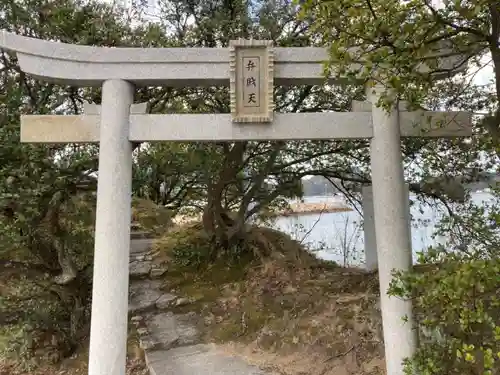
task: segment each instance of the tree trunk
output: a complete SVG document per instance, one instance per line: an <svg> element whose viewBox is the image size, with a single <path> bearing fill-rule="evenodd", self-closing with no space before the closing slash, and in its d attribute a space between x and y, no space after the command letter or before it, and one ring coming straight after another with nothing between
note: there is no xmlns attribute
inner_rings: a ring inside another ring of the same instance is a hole
<svg viewBox="0 0 500 375"><path fill-rule="evenodd" d="M492 23L491 28L492 32L491 37L489 43L492 56L494 73L495 84L497 103L497 108L495 116L495 124L497 128L500 128L500 3L496 0L491 1L490 8L491 19Z"/></svg>

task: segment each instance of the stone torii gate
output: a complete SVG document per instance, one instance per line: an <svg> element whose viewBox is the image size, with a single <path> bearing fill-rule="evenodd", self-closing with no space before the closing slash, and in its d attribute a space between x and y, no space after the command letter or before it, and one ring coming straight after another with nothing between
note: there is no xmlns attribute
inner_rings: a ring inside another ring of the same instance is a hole
<svg viewBox="0 0 500 375"><path fill-rule="evenodd" d="M387 375L402 375L402 360L413 355L416 345L415 334L411 325L402 323L402 315L412 316L411 303L386 296L393 269L406 270L411 266L411 246L400 142L400 137L432 137L471 136L470 113L408 112L395 107L388 111L375 106L380 94L380 87L368 90L368 102L355 104L355 112L335 113L273 113L272 88L276 85L321 84L325 82L322 65L327 58L327 50L320 48L273 48L268 41L234 41L229 48L107 48L72 45L28 38L0 31L0 49L16 53L21 69L26 73L41 80L68 85L102 87L102 105L77 116L21 116L21 141L36 143L68 143L87 142L100 143L95 244L93 296L89 367L89 375L124 375L126 354L132 163L132 143L160 141L206 141L329 139L371 138L371 159L375 223ZM133 105L134 87L140 85L197 86L230 85L232 114L179 114L157 115L145 114L145 107ZM440 68L451 69L461 65L460 57L439 59Z"/></svg>

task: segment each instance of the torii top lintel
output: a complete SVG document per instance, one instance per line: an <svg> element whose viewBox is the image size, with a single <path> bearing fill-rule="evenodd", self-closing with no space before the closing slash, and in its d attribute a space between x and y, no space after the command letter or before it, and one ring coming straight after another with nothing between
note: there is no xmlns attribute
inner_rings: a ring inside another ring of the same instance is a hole
<svg viewBox="0 0 500 375"><path fill-rule="evenodd" d="M32 76L46 81L77 86L100 86L107 79L123 79L138 85L200 86L218 85L229 86L229 73L230 48L117 48L76 45L42 40L0 31L0 49L16 53L21 69ZM274 83L278 85L299 84L321 84L325 83L323 65L327 58L327 49L312 47L290 47L288 48L274 48L275 63L274 74ZM439 59L440 69L460 71L466 68L461 56L442 53L444 57ZM444 78L444 74L435 78Z"/></svg>

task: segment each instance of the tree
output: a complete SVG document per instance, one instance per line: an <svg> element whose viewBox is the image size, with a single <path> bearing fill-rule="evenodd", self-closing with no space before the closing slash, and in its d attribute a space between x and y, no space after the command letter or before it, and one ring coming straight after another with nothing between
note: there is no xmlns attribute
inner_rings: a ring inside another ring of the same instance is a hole
<svg viewBox="0 0 500 375"><path fill-rule="evenodd" d="M437 177L437 171L444 167L452 178L464 177L463 181L481 178L485 172L498 172L498 140L500 121L500 2L492 0L444 1L438 8L429 0L402 1L350 0L326 2L308 0L300 2L304 18L314 24L312 31L329 49L331 59L326 68L328 74L345 74L355 81L379 81L415 106L475 111L484 113L476 122L474 138L462 144L434 141L424 145L415 142L403 144L403 148L418 150L418 159L423 163L416 169L422 177ZM498 297L498 234L498 190L494 189L492 204L479 206L469 201L462 205L450 204L450 197L443 199L449 213L443 220L440 232L452 236L446 247L432 248L420 257L421 266L414 271L396 273L390 293L396 296L413 299L420 338L420 345L414 357L407 360L406 373L447 374L493 374L498 372L500 355L500 305ZM435 54L444 45L449 56L460 54L466 57L457 60L457 67L467 66L468 71L455 78L449 78L439 83L432 79L434 73L448 73L438 70L437 61L426 58ZM475 86L470 80L483 68L490 55L493 69L493 86ZM457 147L466 153L451 158L450 149ZM422 60L431 68L427 73L417 69ZM364 67L352 69L352 61L363 61ZM392 101L386 96L380 104L386 106ZM455 161L459 163L453 168L449 168Z"/></svg>
<svg viewBox="0 0 500 375"><path fill-rule="evenodd" d="M27 333L35 335L39 329L64 335L62 352L66 354L74 348L80 334L86 331L89 315L93 240L95 179L89 176L97 170L98 147L77 145L41 145L23 144L19 142L21 114L78 114L81 110L83 101L94 101L99 99L100 91L51 84L38 81L26 75L20 70L15 56L2 51L0 55L0 154L2 161L0 168L0 266L2 274L8 277L16 271L19 282L17 295L2 295L0 320L4 329L24 322ZM36 38L70 43L105 46L134 45L141 30L135 34L121 11L99 2L62 0L47 1L29 0L12 2L0 0L0 29ZM39 304L41 295L54 301L50 308ZM21 336L21 341L10 346L24 348L27 340ZM22 354L29 358L34 353L24 349Z"/></svg>
<svg viewBox="0 0 500 375"><path fill-rule="evenodd" d="M183 178L191 175L196 178L196 195L207 204L202 208L204 228L218 249L230 248L244 237L245 225L249 217L274 205L284 204L283 198L301 195L300 178L306 174L307 165L318 157L318 163L326 164L326 156L349 151L337 142L237 142L231 143L197 144L177 146L151 145L146 153L161 155L156 150L163 149L162 160L169 160L173 163L181 156L186 162L184 166L196 164L194 173L188 171ZM156 16L161 29L166 30L170 37L170 43L179 46L215 47L228 45L229 40L241 37L271 39L279 46L303 46L309 43L304 34L304 24L296 19L295 9L287 2L264 1L255 4L244 1L185 1L165 1ZM306 87L277 87L275 93L277 111L284 112L335 110L346 110L351 98L359 94L359 89L353 88L330 90L312 86ZM226 87L180 89L177 94L161 112L173 110L194 113L229 113L229 93ZM156 176L170 176L176 168L171 164L164 164ZM170 179L169 191L176 191L174 180ZM154 185L159 187L163 181L159 177ZM365 147L367 142L358 142L359 147ZM339 166L346 163L334 162ZM174 149L184 151L174 153Z"/></svg>
<svg viewBox="0 0 500 375"><path fill-rule="evenodd" d="M133 167L133 195L151 200L159 205L166 206L175 213L189 205L204 199L205 195L197 172L202 166L198 159L200 155L188 144L181 144L172 142L149 145L144 145L138 150Z"/></svg>
<svg viewBox="0 0 500 375"><path fill-rule="evenodd" d="M314 36L323 44L328 46L331 60L327 67L328 74L341 75L347 74L355 80L382 79L387 88L395 89L400 96L416 105L424 105L429 93L435 86L432 73L447 73L438 68L436 59L430 57L441 53L441 56L456 56L460 54L466 57L456 60L455 69L466 65L474 70L459 78L460 82L454 82L455 94L447 98L452 106L478 88L472 88L465 76L474 76L490 62L494 72L493 97L483 92L492 102L483 103L481 110L490 111L485 124L493 134L497 134L500 120L498 104L500 97L500 4L495 0L453 1L444 0L438 8L431 0L392 1L370 0L345 0L324 2L313 0L299 1L303 16L313 25L310 29ZM429 65L430 71L422 73L418 68L422 61ZM353 68L352 61L363 61L364 67Z"/></svg>
<svg viewBox="0 0 500 375"><path fill-rule="evenodd" d="M144 154L158 155L164 166L147 169L156 172L147 174L142 166L143 173L151 177L150 183L156 192L167 181L167 192L186 191L177 187L179 155L185 168L190 164L187 174L197 179L195 184L196 196L208 204L203 208L205 229L219 248L228 247L232 240L239 242L248 217L273 205L284 204L284 198L302 194L298 180L308 173L342 181L336 185L346 194L351 194L353 186L370 182L368 151L368 142L364 140L355 141L291 142L273 144L268 142L242 142L231 144L204 144L176 146L162 145L151 145ZM310 28L308 22L297 19L297 9L288 2L263 1L255 4L242 1L220 2L221 1L165 1L155 15L158 28L167 32L168 38L158 40L155 46L201 46L206 47L227 46L229 40L241 37L272 39L278 46L301 46L313 44L317 36L306 33ZM444 191L440 183L420 184L420 180L429 174L454 176L462 172L461 166L476 170L477 148L464 149L463 141L447 140L432 142L420 140L406 140L403 147L408 166L430 157L434 160L431 168L409 174L412 190L439 198L444 194L456 198L457 193ZM355 85L345 87L277 87L274 94L278 112L324 111L329 110L348 111L352 99L361 99L363 89L357 81ZM229 97L227 88L203 88L175 89L175 95L155 108L154 112L229 113ZM446 158L435 160L436 150L445 148L450 151ZM453 157L461 162L448 163ZM182 154L170 152L183 149Z"/></svg>

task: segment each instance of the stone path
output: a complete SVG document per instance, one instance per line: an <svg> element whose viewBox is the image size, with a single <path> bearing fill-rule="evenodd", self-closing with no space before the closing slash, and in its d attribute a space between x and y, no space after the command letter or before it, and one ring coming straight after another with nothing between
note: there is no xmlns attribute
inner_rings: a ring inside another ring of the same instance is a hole
<svg viewBox="0 0 500 375"><path fill-rule="evenodd" d="M156 279L166 273L165 269L154 267L150 247L153 240L132 236L130 256L130 274L129 313L132 323L136 326L141 346L145 351L146 362L151 375L265 375L270 374L248 364L242 359L222 354L217 349L215 345L201 343L200 336L194 322L197 317L195 313L176 315L171 311L172 307L190 303L187 298L163 292L161 288L161 281Z"/></svg>

